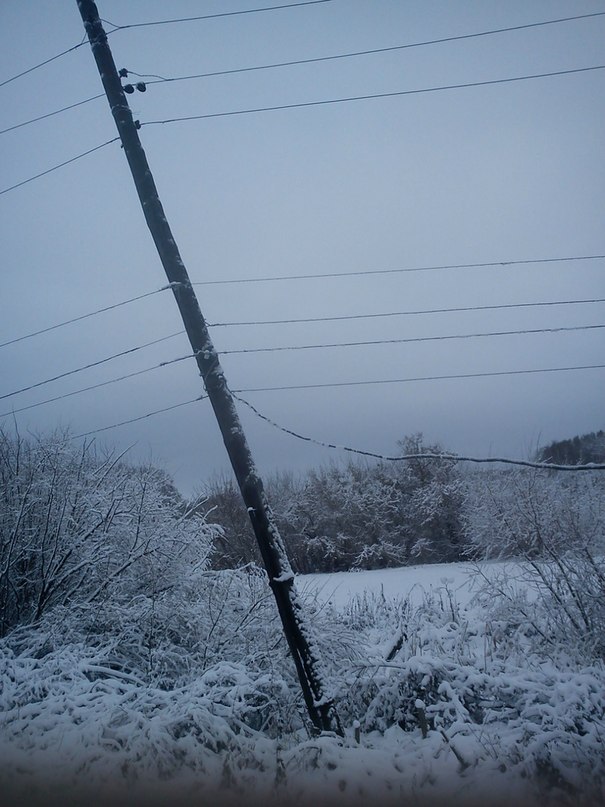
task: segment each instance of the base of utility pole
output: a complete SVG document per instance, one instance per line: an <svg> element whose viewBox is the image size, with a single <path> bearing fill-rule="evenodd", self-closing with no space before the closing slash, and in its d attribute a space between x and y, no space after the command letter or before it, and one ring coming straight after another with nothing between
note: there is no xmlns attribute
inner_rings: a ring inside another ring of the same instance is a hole
<svg viewBox="0 0 605 807"><path fill-rule="evenodd" d="M138 135L140 124L133 119L96 5L92 0L76 0L140 200L144 215L175 297L202 378L217 420L260 550L298 676L308 714L316 732L328 731L343 735L342 728L331 697L327 694L319 652L311 629L304 616L303 607L294 585L294 577L285 548L266 498L261 480L256 468L216 351L187 272L163 210L154 180Z"/></svg>

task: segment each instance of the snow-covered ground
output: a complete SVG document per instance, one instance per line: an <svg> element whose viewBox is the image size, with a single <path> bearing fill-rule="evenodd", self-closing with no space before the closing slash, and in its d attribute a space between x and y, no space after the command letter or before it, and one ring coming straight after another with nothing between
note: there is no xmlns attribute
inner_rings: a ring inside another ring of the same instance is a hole
<svg viewBox="0 0 605 807"><path fill-rule="evenodd" d="M0 643L0 803L13 804L183 804L510 805L593 805L604 794L605 678L602 665L583 666L557 652L542 656L534 650L531 632L486 608L475 596L483 580L470 564L456 563L375 571L299 576L296 583L307 599L346 735L310 737L300 723L300 703L285 651L278 659L279 626L265 627L274 607L270 598L251 591L249 603L237 595L237 620L259 617L250 634L229 635L234 585L225 587L225 624L218 609L207 642L217 641L220 653L178 686L168 688L145 680L144 668L119 669L110 650L74 642L45 647L46 638L22 640L20 647ZM517 581L522 567L512 563L483 565L482 572ZM196 618L201 619L212 602L206 597ZM155 665L169 651L155 648ZM269 647L268 665L258 652ZM217 579L224 585L230 573L221 573Z"/></svg>
<svg viewBox="0 0 605 807"><path fill-rule="evenodd" d="M447 595L449 591L460 605L467 606L476 592L478 583L476 575L477 566L466 563L451 563L413 566L354 572L339 572L328 574L311 574L298 576L296 582L301 592L315 593L321 601L330 603L339 609L347 605L353 597L368 594L380 595L389 598L409 598L414 605L419 605L427 594ZM510 563L482 563L480 567L487 573L496 568L503 573L510 571L511 579L518 570L518 565Z"/></svg>

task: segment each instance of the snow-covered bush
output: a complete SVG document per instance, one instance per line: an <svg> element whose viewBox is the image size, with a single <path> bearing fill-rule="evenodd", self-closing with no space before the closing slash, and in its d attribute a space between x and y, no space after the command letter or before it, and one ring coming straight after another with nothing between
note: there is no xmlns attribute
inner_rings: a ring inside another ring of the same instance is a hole
<svg viewBox="0 0 605 807"><path fill-rule="evenodd" d="M276 755L269 739L250 726L250 713L263 691L267 700L272 697L271 686L249 674L242 665L223 665L210 670L186 686L168 691L145 685L134 676L108 667L101 653L83 645L66 645L40 659L14 654L4 647L0 652L0 676L5 683L0 699L0 785L5 794L13 786L22 798L24 788L38 786L48 803L48 790L55 783L70 793L70 801L79 788L97 804L111 803L130 786L145 803L153 803L161 783L173 782L170 788L165 785L165 797L171 803L179 803L178 792L197 781L213 789L220 787L227 774L240 787L257 771L273 763Z"/></svg>
<svg viewBox="0 0 605 807"><path fill-rule="evenodd" d="M58 675L67 689L74 676L87 677L92 694L98 682L126 682L141 698L147 690L163 701L166 696L157 693L188 692L193 699L203 692L204 702L213 714L221 715L232 732L252 730L271 736L302 726L302 710L296 682L282 635L264 595L257 597L258 591L247 589L241 575L230 573L235 578L229 586L223 581L202 581L202 594L195 599L158 603L152 627L150 623L149 603L134 600L128 608L103 608L95 618L91 612L78 611L71 614L60 608L53 610L36 625L16 629L5 638L0 646L7 660L6 677L11 680L11 665L31 669L31 691L25 676L22 681L26 699L39 695L44 701L50 690L35 683L36 670L47 670L38 676L39 684L52 673ZM10 711L0 719L12 722L9 703L4 699L3 707ZM70 654L80 661L62 666ZM11 690L9 686L3 693L7 698ZM243 586L239 594L235 594L237 585Z"/></svg>
<svg viewBox="0 0 605 807"><path fill-rule="evenodd" d="M0 636L16 626L35 622L55 607L99 609L103 604L126 603L137 597L149 597L178 585L183 566L196 569L205 568L215 530L200 519L185 518L184 502L164 472L151 466L130 466L112 452L98 453L91 442L76 446L67 433L28 439L0 431Z"/></svg>
<svg viewBox="0 0 605 807"><path fill-rule="evenodd" d="M356 597L343 613L344 622L369 638L369 653L350 664L341 679L341 716L349 725L356 718L369 737L398 728L417 737L418 742L436 742L438 736L455 757L462 774L478 766L493 765L503 771L528 779L543 798L550 795L591 805L605 787L605 759L602 752L605 735L605 671L600 663L585 666L571 657L562 643L546 657L522 628L505 622L496 627L478 601L462 610L446 587L441 593L426 595L422 604L414 608L409 601L373 596Z"/></svg>
<svg viewBox="0 0 605 807"><path fill-rule="evenodd" d="M565 476L551 472L509 472L474 476L467 501L467 536L476 554L491 557L525 559L521 569L515 573L519 581L502 572L485 577L483 588L486 602L492 610L495 621L504 620L508 624L524 624L533 631L536 640L553 649L564 643L571 652L580 653L586 658L605 657L605 478L599 473L572 473Z"/></svg>
<svg viewBox="0 0 605 807"><path fill-rule="evenodd" d="M605 782L602 748L605 737L605 674L601 665L583 666L561 652L550 659L540 654L519 627L510 638L487 618L479 603L462 609L446 585L415 607L409 599L364 594L342 611L313 599L308 602L327 672L347 737L308 737L298 687L263 576L255 569L202 573L194 585L155 611L167 628L155 633L156 645L148 648L142 602L133 601L129 610L106 612L107 623L92 630L62 609L53 609L36 624L15 629L0 644L0 676L4 684L0 698L0 782L19 787L37 777L46 788L54 775L64 783L162 788L178 804L175 794L190 786L218 788L223 795L310 803L329 791L337 803L399 803L412 795L445 798L458 805L468 804L465 794L481 803L481 782L488 797L496 777L503 794L524 784L523 797L538 796L542 804L592 804ZM359 742L352 729L355 719L362 725Z"/></svg>
<svg viewBox="0 0 605 807"><path fill-rule="evenodd" d="M350 463L324 467L309 473L297 492L296 502L285 509L276 508L281 528L296 569L300 572L383 568L421 562L441 562L460 558L464 544L460 518L463 498L463 487L454 459L445 458L436 460L410 459L399 462ZM401 455L413 455L425 452L442 453L441 447L424 445L420 434L398 442Z"/></svg>
<svg viewBox="0 0 605 807"><path fill-rule="evenodd" d="M521 557L540 557L547 553L561 553L566 550L587 548L600 554L605 553L605 478L602 472L575 472L563 474L551 471L522 469L492 471L469 474L466 479L465 528L467 539L474 549L483 556L493 558Z"/></svg>

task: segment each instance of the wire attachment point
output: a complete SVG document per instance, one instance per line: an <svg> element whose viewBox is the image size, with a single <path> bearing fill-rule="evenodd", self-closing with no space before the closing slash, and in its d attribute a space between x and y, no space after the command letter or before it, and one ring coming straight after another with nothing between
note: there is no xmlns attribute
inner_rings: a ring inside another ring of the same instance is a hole
<svg viewBox="0 0 605 807"><path fill-rule="evenodd" d="M130 84L130 83L123 85L123 91L128 94L132 94L137 90L140 92L146 92L147 88L145 82L137 82L136 85Z"/></svg>

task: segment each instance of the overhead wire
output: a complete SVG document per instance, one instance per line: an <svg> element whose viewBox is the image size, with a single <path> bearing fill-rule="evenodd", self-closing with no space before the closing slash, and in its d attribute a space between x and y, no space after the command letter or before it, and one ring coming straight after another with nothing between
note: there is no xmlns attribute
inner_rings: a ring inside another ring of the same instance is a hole
<svg viewBox="0 0 605 807"><path fill-rule="evenodd" d="M605 254L547 258L484 262L476 263L448 264L430 265L400 268L369 270L356 270L344 272L331 272L312 274L298 274L283 276L245 277L198 281L192 283L193 286L224 285L250 283L281 282L295 280L312 280L330 278L424 272L442 270L453 270L477 268L498 268L534 264L534 265L575 261L588 261L605 259Z"/></svg>
<svg viewBox="0 0 605 807"><path fill-rule="evenodd" d="M183 116L142 122L140 126L160 125L242 115L301 108L320 106L375 99L398 97L426 93L501 84L550 77L582 73L605 69L605 65L598 65L589 67L558 71L477 82L471 82L410 90L345 97L315 101L270 106L196 115ZM6 188L0 190L0 195L5 194L78 160L118 140L119 136L105 142L35 175ZM20 124L4 131L8 131L26 124ZM82 102L86 102L100 96L95 96Z"/></svg>
<svg viewBox="0 0 605 807"><path fill-rule="evenodd" d="M591 299L556 301L542 301L527 303L519 303L427 309L345 315L294 318L265 320L253 320L231 321L208 323L208 327L216 328L223 327L259 326L343 321L421 315L502 310L572 305L605 303L605 298L595 298Z"/></svg>
<svg viewBox="0 0 605 807"><path fill-rule="evenodd" d="M118 140L119 140L119 137L115 137L107 141L75 156L48 169L6 188L0 190L0 195L7 193L61 168L97 151Z"/></svg>
<svg viewBox="0 0 605 807"><path fill-rule="evenodd" d="M0 82L0 88L36 70L70 53L78 49L84 45L86 40L84 39L78 43L78 44L67 49L11 77Z"/></svg>
<svg viewBox="0 0 605 807"><path fill-rule="evenodd" d="M452 379L463 379L481 377L511 375L531 373L554 372L593 369L604 369L605 365L586 365L582 366L555 368L542 368L525 370L484 373L464 374L416 378L322 384L286 386L263 388L246 388L231 390L234 397L254 410L254 407L242 398L238 397L238 393L258 392L297 389L303 389L348 386L371 384L400 383L410 381L418 381ZM118 423L92 430L74 436L70 439L78 439L142 420L207 398L207 395L202 395L194 399L159 409ZM522 465L529 465L524 461L490 458L481 459L460 457L456 455L409 455L407 459L424 457L479 462L505 462ZM282 430L302 439L323 444L319 441L304 437L274 423L257 411L257 414ZM358 451L344 447L325 444L332 448L341 448L372 456L369 452ZM590 466L591 470L602 470L601 466ZM579 466L564 466L563 470L575 468ZM557 468L549 465L550 470Z"/></svg>
<svg viewBox="0 0 605 807"><path fill-rule="evenodd" d="M490 81L415 90L392 93L381 94L289 105L250 110L244 110L160 121L150 121L147 125L158 123L176 122L178 120L188 120L265 111L317 105L367 99L436 91L494 84L575 73L603 69L605 65L591 67ZM351 346L359 344L382 344L386 342L413 341L431 341L436 339L471 338L482 336L490 336L509 335L515 333L539 333L589 329L605 327L600 325L580 326L568 328L538 329L478 334L455 335L435 337L422 337L413 339L397 340L382 340L373 342L343 343L328 345L287 346L270 348L252 349L237 351L223 351L227 353L242 352L256 352L270 350L285 350L306 349L324 347L332 347ZM274 387L265 389L297 389L321 386L338 386L369 383L400 383L404 381L434 380L440 378L464 378L503 375L513 375L526 373L553 372L602 368L605 365L588 365L578 367L548 368L525 370L456 375L427 377L415 379L407 379L387 380L371 382L347 382L343 384L299 385L291 387ZM230 16L258 11L267 11L297 6L313 5L319 3L330 2L330 0L310 0L312 1L257 9L253 9L236 12L230 12L193 18L187 18L136 24L116 27L116 30L153 25L158 25L224 16ZM404 457L384 457L380 455L354 449L344 446L335 446L317 441L312 438L304 437L275 423L262 414L246 401L238 397L240 401L250 407L257 415L278 428L296 437L333 448L337 448L383 459L402 460L422 457L438 459L444 459L444 455L421 454ZM172 334L114 355L47 380L8 394L0 396L0 400L16 394L98 365L116 358L176 336L177 334ZM601 466L559 466L543 463L539 464L502 458L474 458L445 455L445 458L453 459L458 461L481 462L506 462L519 465L528 465L532 467L544 467L550 470L575 470L601 468L605 469L605 465ZM91 435L131 423L196 402L207 397L205 394L192 400L176 404L147 414L75 436L74 439ZM20 341L63 326L133 301L157 293L154 291L82 316L73 319L1 344L0 347ZM22 182L0 191L1 195L73 162L119 139L114 138L106 142L53 167ZM184 356L167 362L163 362L155 367L129 374L121 377L52 399L56 400L73 395L146 372L152 369L191 357L192 356ZM0 134L52 116L100 98L103 94L100 94L55 111L1 131ZM2 86L40 67L80 47L82 43L52 57L5 81L0 84ZM450 41L454 39L464 39L499 32L494 31L449 38L432 42L411 44L397 47L367 52L377 52L417 46L421 44L433 44L440 41ZM526 28L594 16L601 16L605 11L593 14L573 17L514 27L500 30L515 30L521 28ZM454 310L474 310L516 307L535 305L549 305L572 304L560 302L550 303L522 304L503 306L489 306L470 309L451 309ZM356 55L364 55L364 52L355 53L298 62L293 62L292 64L304 63L308 61L322 61ZM320 319L344 319L375 316L392 316L397 314L377 314L375 315L360 315L356 317L318 318L297 321L316 321ZM264 69L275 66L286 66L285 65L268 65L250 69ZM343 274L367 274L359 272L360 273L345 273L331 274L322 276L339 276ZM575 260L584 260L602 256L585 256ZM263 278L256 281L286 279L288 278ZM539 261L518 262L507 263L506 265L521 263L535 263ZM401 271L423 271L419 268L415 270L410 269ZM600 302L601 300L589 301L574 301L578 302ZM395 270L385 270L381 272L371 272L371 274ZM264 391L260 389L255 390L241 390L244 391ZM41 402L30 406L38 406L45 402ZM423 312L400 312L410 314ZM241 70L227 72L244 72ZM237 281L222 281L226 282L239 282ZM574 260L572 259L558 259L562 260ZM438 313L436 311L425 313ZM428 266L423 269L428 271Z"/></svg>
<svg viewBox="0 0 605 807"><path fill-rule="evenodd" d="M605 470L605 463L594 463L571 465L538 462L514 459L506 457L477 457L448 453L424 452L394 456L386 455L376 452L325 442L312 437L306 436L279 424L259 411L255 406L236 393L244 390L231 392L235 399L249 408L255 415L275 428L298 439L323 447L343 451L384 461L395 462L410 461L422 459L455 462L464 462L484 464L505 464L554 471L596 471ZM133 423L207 399L209 395L203 394L195 398L155 410L142 415L72 436L71 440L79 439L100 433Z"/></svg>
<svg viewBox="0 0 605 807"><path fill-rule="evenodd" d="M285 110L305 108L377 99L391 98L428 93L511 83L516 82L583 73L605 69L605 64L586 67L563 70L481 81L469 82L408 90L369 94L343 97L313 101L284 104L220 112L175 117L142 122L141 126L161 125L181 122L185 122Z"/></svg>
<svg viewBox="0 0 605 807"><path fill-rule="evenodd" d="M339 450L384 461L395 462L412 461L421 459L428 460L446 461L454 463L459 462L486 464L505 464L551 471L592 471L605 470L605 463L594 463L571 465L537 462L501 457L476 457L447 453L423 452L412 454L390 456L366 450L354 448L344 445L333 444L303 435L279 424L262 413L254 406L238 395L231 393L235 399L246 406L261 419L280 431L303 441L327 448ZM80 439L130 424L207 399L207 395L203 394L195 398L175 404L132 418L113 424L84 432L70 437L71 440Z"/></svg>
<svg viewBox="0 0 605 807"><path fill-rule="evenodd" d="M173 283L150 292L144 293L127 299L72 318L24 335L6 341L0 344L0 348L7 346L38 336L74 323L129 304L167 290L172 288Z"/></svg>
<svg viewBox="0 0 605 807"><path fill-rule="evenodd" d="M166 82L177 82L205 78L216 77L242 73L318 63L379 54L470 39L567 22L605 15L605 12L597 12L589 14L574 16L477 32L391 46L354 51L320 57L308 58L223 70L173 77L165 77L152 74L140 74L128 69L128 73L143 78L149 76L156 80L145 82L149 85Z"/></svg>
<svg viewBox="0 0 605 807"><path fill-rule="evenodd" d="M478 333L430 336L318 344L253 348L229 349L219 351L219 355L227 355L320 349L367 346L390 344L416 343L464 339L545 333L553 333L600 329L605 328L605 324L593 325L518 330ZM78 373L183 334L185 331L178 332L126 350L33 384L0 396L2 400ZM133 372L126 375L46 400L4 413L0 417L53 402L83 392L115 383L188 358L194 358L194 354L190 354L164 362L147 369Z"/></svg>
<svg viewBox="0 0 605 807"><path fill-rule="evenodd" d="M450 313L474 312L572 305L597 304L605 302L605 298L593 298L591 299L547 301L476 306L468 306L360 314L263 320L250 320L215 322L208 323L208 327L258 326L342 321L353 320ZM10 339L0 344L1 348L38 336L80 321L132 303L170 289L175 284L169 284L156 290L144 293L72 318L21 336Z"/></svg>
<svg viewBox="0 0 605 807"><path fill-rule="evenodd" d="M127 74L142 78L151 78L145 84L169 83L237 74L346 59L379 54L476 38L580 20L595 17L604 16L605 12L595 12L590 14L578 15L495 29L467 34L444 37L399 45L368 49L324 56L222 70L172 77L166 77L148 73L142 74L128 69ZM59 114L103 97L102 93L1 130L0 135ZM124 27L109 23L117 31ZM225 16L221 14L213 16Z"/></svg>
<svg viewBox="0 0 605 807"><path fill-rule="evenodd" d="M29 385L14 391L0 395L0 400L2 400L61 379L100 365L116 359L133 353L183 334L186 331L181 331L165 336L120 352L80 367L62 373L50 378Z"/></svg>
<svg viewBox="0 0 605 807"><path fill-rule="evenodd" d="M605 324L596 325L564 326L551 328L523 329L465 334L454 334L373 340L363 340L347 342L300 345L273 346L261 348L249 348L227 349L220 351L218 355L227 355L336 348L428 342L477 338L564 332L603 329ZM174 333L128 349L96 361L0 396L2 400L92 368L183 334L184 330ZM163 362L148 368L123 375L119 377L92 385L0 414L1 417L30 409L137 376L155 369L195 357L195 353L187 355Z"/></svg>
<svg viewBox="0 0 605 807"><path fill-rule="evenodd" d="M500 84L540 78L573 74L605 69L605 64L590 67L559 71L478 82L474 82L421 89L347 97L317 101L272 106L198 115L177 117L159 120L148 121L140 124L142 126L165 124L264 112L317 106L372 99L402 96L439 91ZM0 190L0 195L7 193L80 159L118 140L118 136L76 156L11 186Z"/></svg>
<svg viewBox="0 0 605 807"><path fill-rule="evenodd" d="M188 354L170 360L164 361L150 367L128 373L118 377L81 388L50 398L17 408L14 408L9 411L0 414L0 418L10 416L51 403L81 394L85 392L97 389L145 374L152 371L183 361L190 358L195 358L195 354Z"/></svg>
<svg viewBox="0 0 605 807"><path fill-rule="evenodd" d="M279 424L259 411L255 406L236 394L232 393L235 399L246 406L259 418L278 430L303 441L307 442L326 448L339 450L363 456L390 462L398 462L422 459L455 462L482 463L496 463L560 471L586 471L605 470L605 463L593 463L572 465L538 462L500 457L478 457L466 456L450 453L424 452L410 454L390 456L375 452L327 442L311 437L303 435Z"/></svg>
<svg viewBox="0 0 605 807"><path fill-rule="evenodd" d="M218 13L177 19L154 21L122 25L117 25L106 20L101 21L112 26L114 30L107 32L108 36L120 30L201 20L250 14L332 2L332 0L309 0L302 2L260 8ZM104 96L99 94L75 103L0 130L1 135L39 121L62 113ZM1 82L1 87L38 69L82 47L87 42L85 37L81 42Z"/></svg>
<svg viewBox="0 0 605 807"><path fill-rule="evenodd" d="M451 334L443 335L356 341L318 344L275 346L256 348L228 349L221 351L222 355L259 353L321 349L327 349L349 347L372 346L391 344L418 343L452 340L458 340L516 335L527 335L603 329L605 324L547 328L522 329L464 334Z"/></svg>
<svg viewBox="0 0 605 807"><path fill-rule="evenodd" d="M103 92L80 101L63 107L57 110L47 113L8 127L4 129L0 130L0 135L7 133L34 123L57 115L70 110L81 106L105 96Z"/></svg>
<svg viewBox="0 0 605 807"><path fill-rule="evenodd" d="M120 30L164 25L180 23L186 23L219 18L245 15L314 5L325 4L333 0L305 0L300 2L232 11L215 13L195 16L144 22L120 25L104 20L104 22L115 27L108 34L112 34Z"/></svg>
<svg viewBox="0 0 605 807"><path fill-rule="evenodd" d="M314 383L305 383L290 385L281 385L233 389L234 393L266 392L311 389L320 389L344 387L366 386L433 381L509 376L574 371L580 371L598 369L605 369L605 364L582 365L548 368L536 368L517 370L494 371L456 374L432 375L391 379L384 379Z"/></svg>
<svg viewBox="0 0 605 807"><path fill-rule="evenodd" d="M227 12L183 18L119 25L103 20L107 24L112 25L113 29L108 35L120 30L195 21L223 17L228 17L305 6L316 5L333 1L331 0L308 0L297 3ZM85 37L79 43L48 58L0 82L0 87L4 86L82 47L87 41Z"/></svg>
<svg viewBox="0 0 605 807"><path fill-rule="evenodd" d="M89 436L113 429L129 424L133 423L170 411L180 408L205 399L209 396L201 395L196 398L159 409L140 416L136 417L103 427L72 436L70 439L73 440Z"/></svg>
<svg viewBox="0 0 605 807"><path fill-rule="evenodd" d="M605 12L594 12L588 14L578 15L542 21L469 34L446 37L398 46L354 52L306 60L302 60L262 66L190 76L160 79L166 81L175 81L208 76L285 66L352 57L395 50L425 46L513 31L520 30L602 16ZM103 22L112 26L114 30L110 31L108 35L119 30L201 20L270 11L330 2L332 0L311 0L306 2L220 13L199 16L121 25L104 20ZM0 82L0 88L82 47L87 40L84 39L77 44L11 77Z"/></svg>

